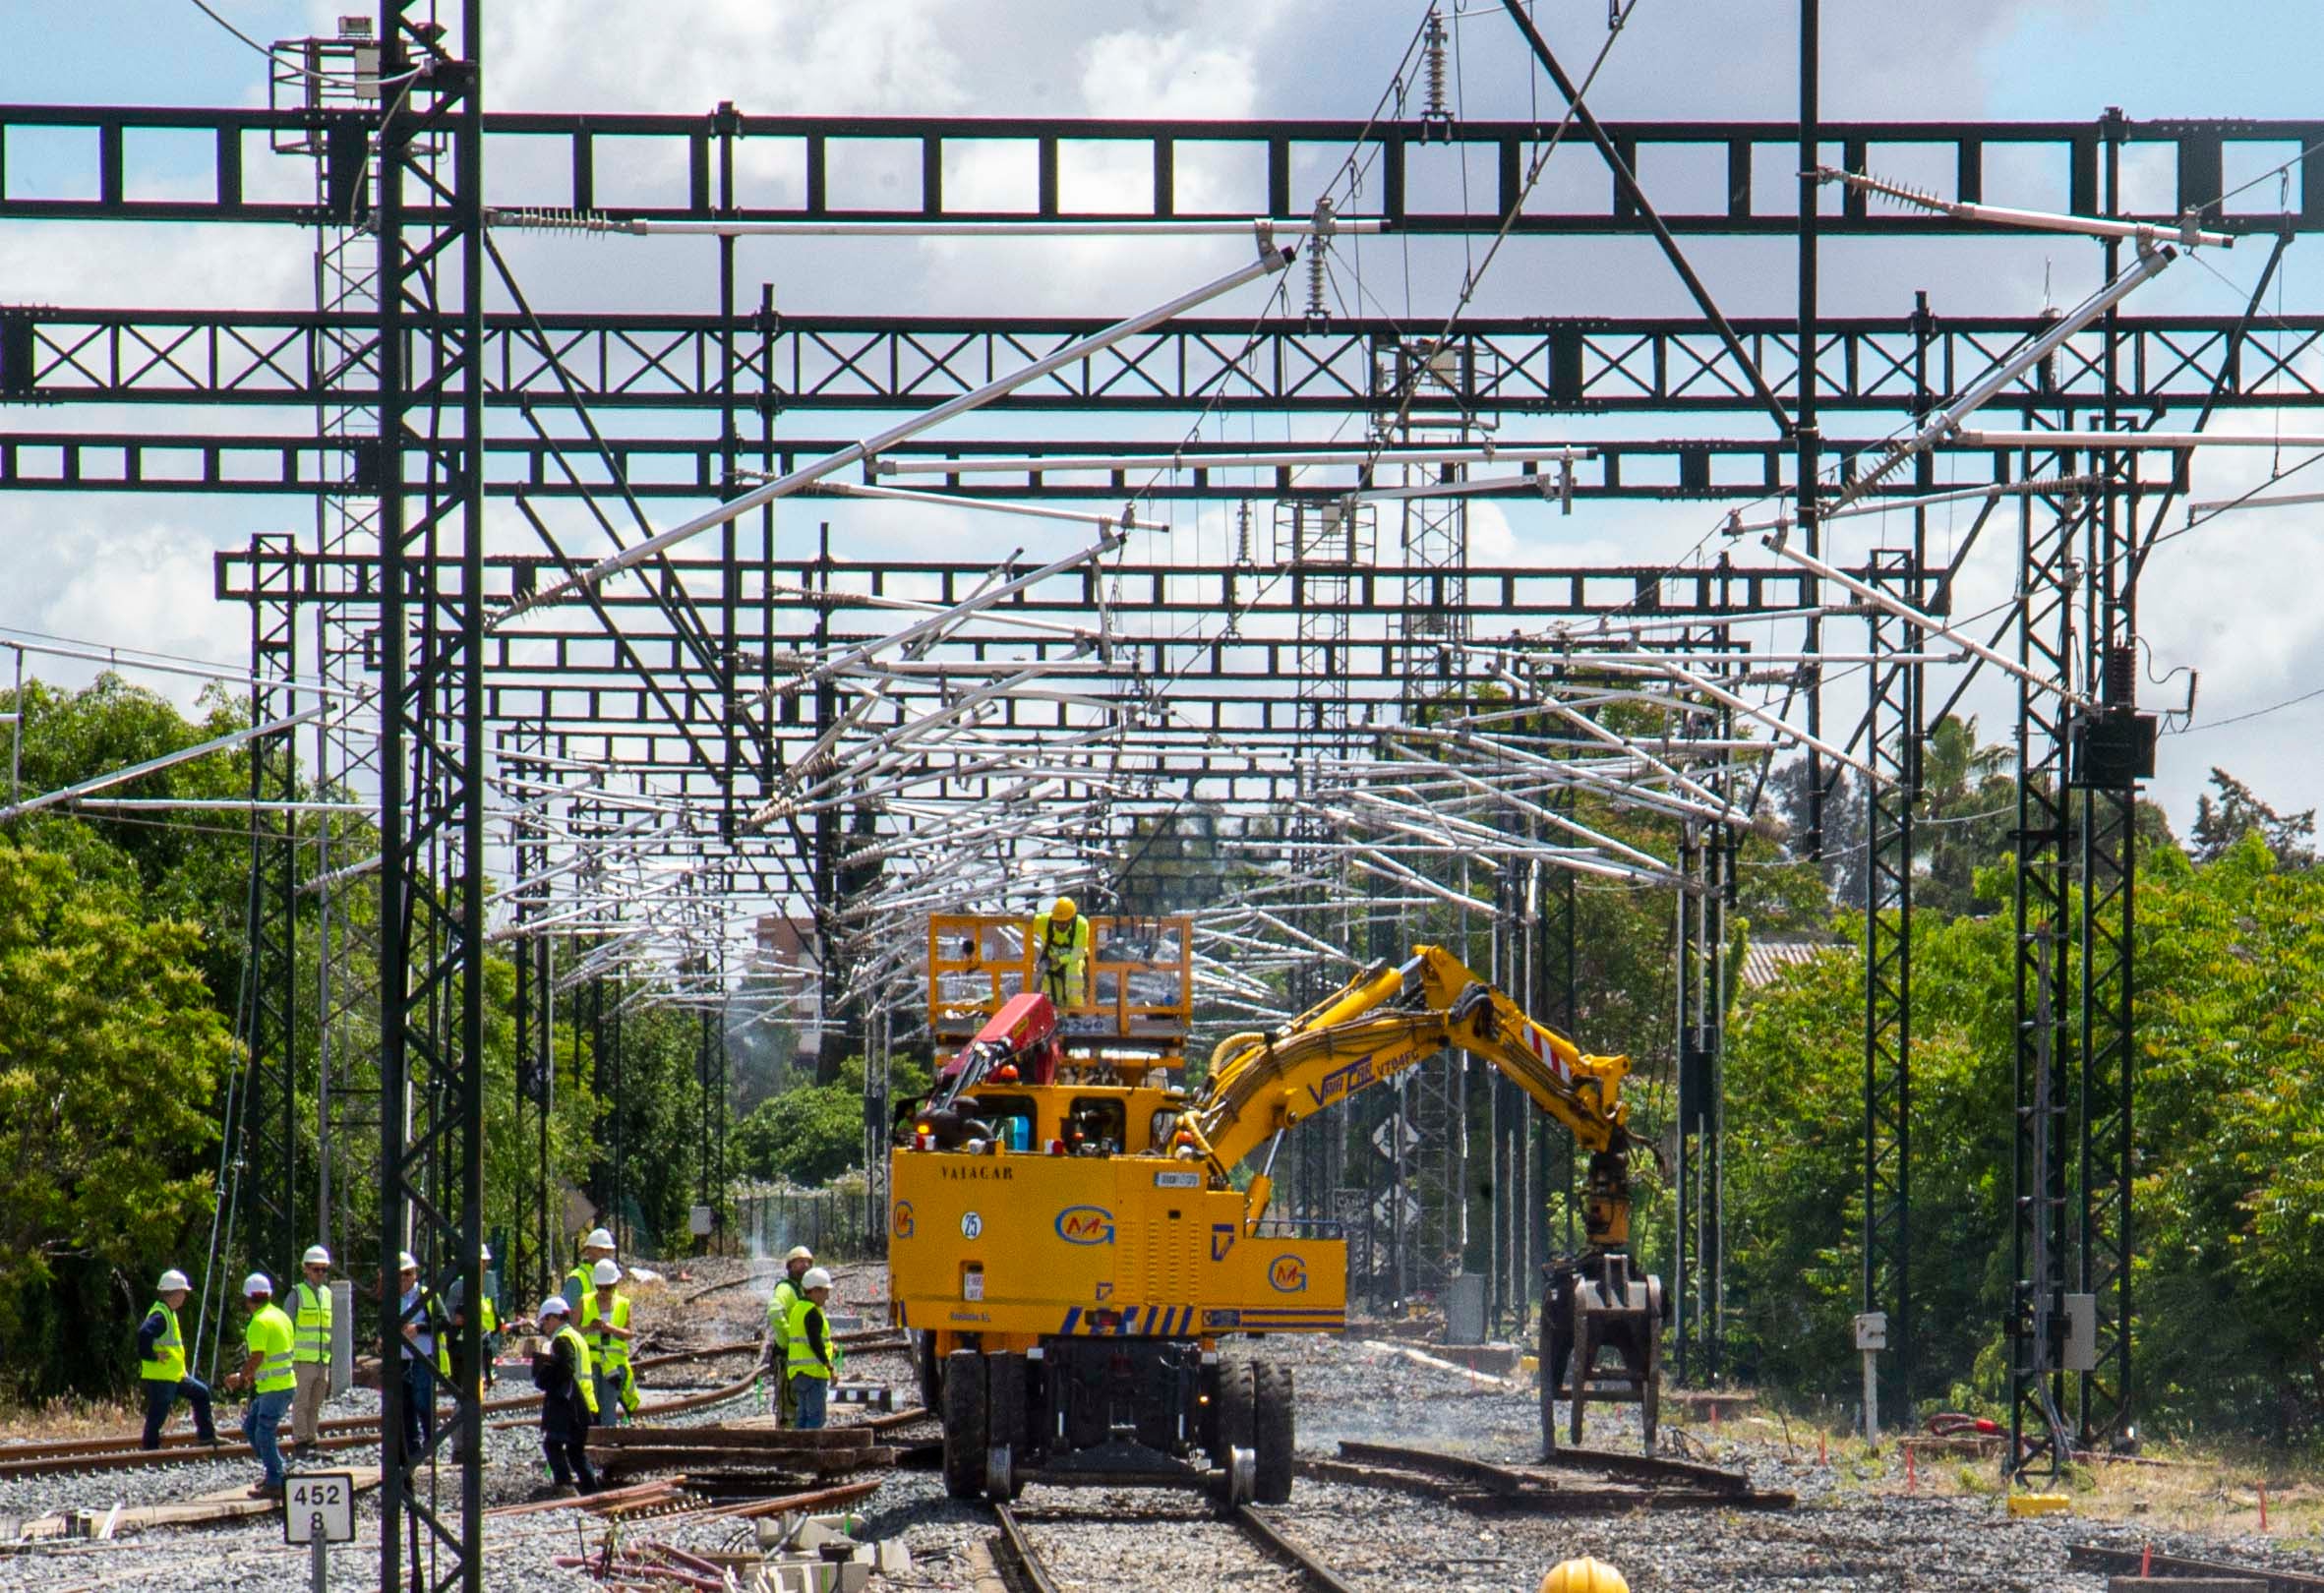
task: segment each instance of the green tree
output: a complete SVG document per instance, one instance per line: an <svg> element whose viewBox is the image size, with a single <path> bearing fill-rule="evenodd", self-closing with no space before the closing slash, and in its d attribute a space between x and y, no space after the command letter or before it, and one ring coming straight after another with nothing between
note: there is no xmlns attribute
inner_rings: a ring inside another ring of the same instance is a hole
<svg viewBox="0 0 2324 1593"><path fill-rule="evenodd" d="M2209 794L2198 795L2197 815L2189 834L2191 855L2199 862L2216 861L2237 847L2247 835L2257 834L2278 862L2288 867L2307 868L2314 865L2315 808L2285 815L2260 799L2247 785L2215 766L2210 772L2210 784L2219 792L2216 802Z"/></svg>
<svg viewBox="0 0 2324 1593"><path fill-rule="evenodd" d="M78 874L70 859L0 841L0 1343L8 1350L0 1380L29 1396L122 1384L132 1371L126 1357L90 1353L94 1345L123 1343L159 1268L184 1260L180 1249L209 1206L212 1183L206 1154L216 1139L210 1104L231 1048L198 968L201 934L191 923L147 915L133 893L112 879Z"/></svg>
<svg viewBox="0 0 2324 1593"><path fill-rule="evenodd" d="M851 1056L838 1063L838 1077L829 1084L802 1084L761 1103L736 1126L731 1145L736 1169L742 1177L812 1188L864 1165L865 1131L864 1102L865 1064L862 1056ZM891 1090L895 1099L926 1092L930 1078L924 1068L900 1056L891 1062Z"/></svg>

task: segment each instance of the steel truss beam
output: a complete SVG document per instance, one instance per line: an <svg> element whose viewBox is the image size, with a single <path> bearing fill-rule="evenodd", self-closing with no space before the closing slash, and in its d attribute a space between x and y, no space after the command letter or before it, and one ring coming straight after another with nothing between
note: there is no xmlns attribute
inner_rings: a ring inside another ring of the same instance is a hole
<svg viewBox="0 0 2324 1593"><path fill-rule="evenodd" d="M996 410L1084 413L1343 413L1352 408L1400 406L1416 421L1478 414L1718 414L1757 409L1747 376L1719 339L1691 318L1464 319L1423 372L1420 352L1443 328L1379 320L1184 320L1081 360L988 406ZM521 315L488 316L482 357L488 406L505 410L568 402L564 376L592 410L731 410L737 415L901 410L940 403L1099 331L1103 321L1041 318L543 313L537 329ZM28 308L0 309L0 402L276 406L361 393L347 361L376 356L374 322L316 313ZM2125 316L2113 346L2124 387L2110 400L2133 407L2190 405L2266 406L2324 397L2310 355L2324 338L2324 316L2290 316L2258 329L2231 316ZM2037 317L1948 316L1916 332L1915 319L1829 319L1818 325L1816 384L1821 410L1890 414L1910 405L1923 342L1937 390L1953 393L2046 326ZM2107 335L2095 328L2067 341L2048 371L2009 396L2076 412L2107 406ZM1796 396L1799 340L1792 321L1737 320L1739 343L1786 402Z"/></svg>
<svg viewBox="0 0 2324 1593"><path fill-rule="evenodd" d="M384 1381L381 1589L393 1593L407 1564L414 1585L481 1592L483 1580L481 1331L460 1333L445 1389L432 1359L405 1360L404 1322L431 1332L434 1292L456 1283L473 1313L482 1297L485 828L483 607L482 379L476 364L484 287L481 0L462 0L456 34L439 29L433 0L382 0L379 32L387 72L432 68L388 103L379 125L377 226L380 254L380 603L382 1029L381 1300L399 1300L397 1253L408 1247L421 1264L419 1305L383 1312L382 1367L419 1367L417 1378L389 1374ZM453 1500L438 1493L438 1450L456 1445ZM416 311L426 322L415 340L406 322ZM437 1422L436 1404L448 1394L449 1421ZM415 1446L400 1437L418 1428L428 1435Z"/></svg>
<svg viewBox="0 0 2324 1593"><path fill-rule="evenodd" d="M1921 685L1924 666L1913 660L1920 639L1907 623L1876 607L1868 615L1872 652L1882 658L1871 668L1865 743L1874 778L1864 783L1868 824L1864 913L1865 1068L1863 1311L1886 1314L1888 1350L1880 1358L1880 1407L1898 1425L1909 1424L1915 1336L1911 1281L1911 926L1915 858L1914 820L1922 771ZM1874 553L1874 582L1909 604L1920 604L1920 558L1909 548Z"/></svg>
<svg viewBox="0 0 2324 1593"><path fill-rule="evenodd" d="M250 433L156 436L149 432L0 432L0 490L375 497L381 462L370 450L341 438ZM717 498L723 475L721 442L661 436L608 437L603 442L626 480L609 479L586 439L495 434L482 442L488 497L537 500L614 497L625 489L639 500ZM1207 466L1205 453L1244 451L1231 445L1192 443L1176 449L1187 463L1179 474L1088 467L946 475L940 490L969 498L1170 502L1337 498L1365 485L1360 447L1342 465L1265 469ZM1613 501L1755 501L1791 491L1789 448L1767 441L1589 440L1594 457L1574 465L1576 499ZM883 456L936 459L1148 453L1152 442L963 443L918 440L889 448ZM1948 484L1972 487L2007 481L2011 448L1941 443L1931 451L1948 459ZM785 472L850 445L856 441L787 438L749 450ZM1826 441L1823 452L1849 480L1886 454L1880 441ZM1489 497L1553 498L1561 487L1554 472L1540 472ZM1883 481L1871 496L1909 496L1910 486Z"/></svg>
<svg viewBox="0 0 2324 1593"><path fill-rule="evenodd" d="M240 1177L248 1216L245 1231L250 1254L272 1261L278 1292L286 1294L292 1258L303 1248L298 1151L300 1140L296 1080L296 860L295 818L285 811L268 812L257 804L289 802L298 798L297 763L292 730L253 738L249 746L251 870L247 884L243 984L239 1006L245 1086L240 1104L246 1148ZM299 694L287 686L297 674L297 608L280 588L252 602L253 724L284 721L297 711ZM262 535L254 544L280 557L294 547L289 537ZM264 579L279 584L292 568L278 558Z"/></svg>
<svg viewBox="0 0 2324 1593"><path fill-rule="evenodd" d="M2068 870L2073 822L2066 786L2068 743L2067 711L2056 694L2018 680L2016 870L2014 879L2015 1066L2008 1450L2003 1463L2012 1474L2054 1474L2069 1459L2061 1348L2067 1258L2066 1092L2073 1071L2068 945L2072 927ZM2078 662L2072 636L2081 501L2021 502L2019 665L2037 678L2072 686Z"/></svg>
<svg viewBox="0 0 2324 1593"><path fill-rule="evenodd" d="M650 220L907 222L1048 219L1229 221L1307 214L1315 198L1305 174L1318 157L1336 166L1354 147L1370 164L1369 187L1347 213L1381 216L1401 232L1455 234L1496 233L1520 196L1526 164L1555 123L1304 120L1198 121L745 115L724 106L705 114L491 113L482 128L511 171L561 173L535 189L524 176L490 197L499 209L599 210L601 141L647 168L677 173L644 203L622 203L620 215ZM323 205L256 199L245 179L250 151L311 137L318 119L296 110L15 104L0 106L0 142L11 129L73 129L90 135L81 169L60 173L44 194L0 191L0 218L273 222L312 227L328 219ZM1656 202L1672 233L1792 236L1797 222L1790 204L1798 132L1794 123L1704 121L1606 123L1605 136ZM1917 172L1933 148L1951 179L1946 199L1983 201L1989 148L2064 166L2071 211L2097 214L2103 122L1824 122L1847 170L1898 170L1887 149L1904 146ZM2324 227L2324 120L2202 120L2120 121L2122 140L2175 151L2178 206L2170 213L2125 217L2175 227L2188 206L2224 231L2273 230L2274 216L2218 212L2228 148L2252 144L2304 149L2295 210L2305 227ZM1628 193L1609 180L1594 199L1558 209L1539 200L1516 216L1514 232L1635 235L1648 230ZM947 158L972 142L986 158L1013 154L1023 199L1007 209L967 209L946 193ZM1927 214L1875 210L1857 191L1819 224L1826 234L1930 237L2006 230ZM712 179L714 142L731 133L794 171L726 204ZM149 176L137 162L156 132L210 148L209 181L193 194L175 165ZM1142 188L1081 172L1080 156L1139 149L1152 180ZM1460 156L1474 153L1495 172L1462 208ZM1179 181L1182 162L1211 167L1208 206ZM413 217L435 224L448 194L413 205Z"/></svg>

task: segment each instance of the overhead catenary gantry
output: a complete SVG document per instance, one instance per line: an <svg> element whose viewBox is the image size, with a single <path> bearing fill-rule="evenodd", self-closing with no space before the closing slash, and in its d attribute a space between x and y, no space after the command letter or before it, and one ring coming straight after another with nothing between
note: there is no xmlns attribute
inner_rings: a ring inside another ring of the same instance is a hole
<svg viewBox="0 0 2324 1593"><path fill-rule="evenodd" d="M1306 972L1370 956L1398 914L1447 914L1546 1018L1576 1022L1576 878L1673 894L1683 1306L1702 1373L1720 1370L1718 1033L1735 853L1773 756L1805 751L1821 788L1846 770L1869 800L1866 1291L1909 1375L1909 942L1918 738L1974 677L2009 680L2036 811L2021 830L2022 1234L2013 1380L2020 1416L2060 1444L2066 1281L2104 1302L2104 1370L2075 1386L2085 1441L2127 1422L2131 830L2137 711L2118 660L2135 643L2136 572L2216 414L2324 403L2311 367L2324 316L2147 312L2135 290L2167 249L2324 229L2324 122L1820 122L1813 0L1805 0L1799 122L1473 121L1445 113L1311 122L497 113L476 91L477 0L440 31L387 0L379 86L286 69L269 109L0 106L0 128L89 129L95 158L78 200L0 189L0 225L57 219L258 224L331 262L313 311L0 305L0 489L308 500L319 527L220 557L217 596L251 604L259 701L287 726L323 688L321 778L383 808L381 856L345 856L300 816L277 724L254 763L255 942L285 958L291 892L381 892L380 988L320 985L335 1045L383 1003L379 1169L437 1274L476 1286L478 960L516 958L522 1120L546 1132L554 1014L607 977L711 1011L748 978L884 1056L914 981L911 923L932 909L1026 909L1056 889L1129 901L1155 839L1200 822L1223 898L1200 905L1197 978L1235 1022L1282 1013ZM1257 244L1263 291L1190 267L1182 300L1084 314L862 315L782 308L739 280L741 234L805 249L1063 232L1197 240L1234 232ZM1350 317L1323 300L1336 260L1381 238L1655 238L1698 312L1667 317L1474 314ZM1883 317L1823 315L1814 261L1825 234L1912 246L1968 236L2056 239L2060 219L1986 203L1999 151L2053 161L2108 268L2085 317L1916 300ZM618 266L631 225L697 229L719 266L707 308L535 309L501 246L518 236ZM1476 559L1465 512L1594 514L1694 503L1704 538L1688 556L1531 568ZM1365 1127L1389 1179L1457 1188L1467 1146L1537 1206L1554 1186L1546 1141L1444 1089L1412 1153L1406 1108ZM1550 1255L1546 1219L1465 1236L1444 1201L1410 1256L1402 1201L1323 1156L1287 1204L1383 1221L1399 1285L1488 1253L1502 1283ZM1725 316L1688 248L1711 236L1799 240L1796 314ZM285 1228L308 1198L274 1077L248 1101L268 1222ZM1851 177L1828 214L1813 199L1832 148L1847 174L1942 170L1948 191L1903 209ZM448 1511L402 1472L391 1501L447 1521L448 1581L475 1576L473 1470ZM944 559L893 555L878 539L973 503L984 542ZM2283 213L2222 203L2244 147L2292 152ZM210 172L156 198L135 168L149 130L209 148ZM2171 211L2123 217L2123 151L2175 162ZM265 962L252 1056L280 1052L301 983ZM616 139L676 175L613 208L602 163ZM2010 566L2003 613L1962 614L1971 557ZM1010 208L957 176L970 144L1022 180ZM524 1265L538 1274L556 1241L545 1187L531 1192ZM1436 162L1476 157L1494 174L1462 204L1431 179ZM1944 560L1918 530L1938 505L1975 522ZM2109 974L2063 1013L2065 945ZM1550 147L1607 181L1534 188ZM311 200L251 176L269 159L305 161ZM1084 162L1127 153L1146 180L1092 187ZM1665 727L1650 743L1606 729L1616 703ZM1592 820L1606 804L1652 819L1650 843ZM1230 546L1222 513L1291 526ZM1007 505L1072 509L1101 523L1002 518ZM858 154L902 180L857 193ZM363 915L338 914L325 944L352 947Z"/></svg>

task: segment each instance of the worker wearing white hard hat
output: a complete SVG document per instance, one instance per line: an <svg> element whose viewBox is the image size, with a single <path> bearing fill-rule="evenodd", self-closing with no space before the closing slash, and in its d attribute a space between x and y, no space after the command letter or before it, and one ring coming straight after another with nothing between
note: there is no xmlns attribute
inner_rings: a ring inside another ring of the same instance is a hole
<svg viewBox="0 0 2324 1593"><path fill-rule="evenodd" d="M1037 973L1041 986L1059 1013L1087 1003L1087 970L1092 938L1091 924L1072 898L1059 896L1047 914L1036 920Z"/></svg>
<svg viewBox="0 0 2324 1593"><path fill-rule="evenodd" d="M618 1425L627 1413L635 1411L639 1400L630 1353L633 1330L630 1325L631 1302L619 1286L624 1273L618 1264L609 1259L597 1261L592 1269L593 1287L573 1320L590 1349L597 1416L602 1425Z"/></svg>
<svg viewBox="0 0 2324 1593"><path fill-rule="evenodd" d="M614 1259L617 1249L614 1237L609 1229L601 1226L591 1230L581 1241L581 1259L566 1276L561 1292L573 1312L578 1313L594 1286L593 1270L597 1262Z"/></svg>
<svg viewBox="0 0 2324 1593"><path fill-rule="evenodd" d="M406 1465L416 1461L433 1443L437 1374L435 1369L438 1335L445 1324L441 1297L421 1283L417 1259L407 1251L398 1256L397 1330L402 1341L398 1358L403 1396L401 1454Z"/></svg>
<svg viewBox="0 0 2324 1593"><path fill-rule="evenodd" d="M263 1464L263 1479L249 1491L253 1498L279 1497L283 1491L284 1467L276 1441L281 1419L291 1404L295 1387L294 1361L295 1328L290 1318L272 1303L272 1282L264 1272L253 1272L245 1280L242 1292L250 1313L245 1335L247 1357L241 1369L227 1378L227 1387L248 1387L254 1395L245 1409L241 1432Z"/></svg>
<svg viewBox="0 0 2324 1593"><path fill-rule="evenodd" d="M845 1356L831 1332L825 1308L832 1294L832 1276L824 1268L810 1268L800 1280L801 1298L792 1309L790 1325L789 1373L799 1409L798 1426L807 1431L825 1426L829 1386L839 1374Z"/></svg>
<svg viewBox="0 0 2324 1593"><path fill-rule="evenodd" d="M328 1274L332 1259L327 1247L317 1243L303 1252L301 1277L292 1287L289 1306L295 1333L293 1370L295 1383L291 1413L292 1427L291 1453L301 1454L317 1442L321 1409L329 1392L333 1306Z"/></svg>
<svg viewBox="0 0 2324 1593"><path fill-rule="evenodd" d="M161 1274L156 1285L157 1296L141 1325L138 1336L141 1384L147 1400L142 1448L158 1449L161 1431L176 1400L182 1396L192 1405L198 1437L205 1445L217 1446L209 1386L188 1374L185 1344L177 1315L190 1293L190 1281L184 1272L172 1267Z"/></svg>
<svg viewBox="0 0 2324 1593"><path fill-rule="evenodd" d="M540 1305L536 1319L544 1343L533 1360L532 1381L544 1394L541 1419L544 1452L557 1488L590 1494L598 1488L586 1454L586 1435L597 1414L590 1353L585 1339L572 1324L568 1304L562 1295L552 1295Z"/></svg>
<svg viewBox="0 0 2324 1593"><path fill-rule="evenodd" d="M813 1253L804 1244L795 1246L785 1255L785 1275L775 1284L767 1314L767 1329L760 1359L762 1369L777 1368L777 1397L775 1413L780 1426L793 1426L796 1421L796 1408L789 1376L789 1323L791 1310L801 1298L799 1280L813 1263Z"/></svg>

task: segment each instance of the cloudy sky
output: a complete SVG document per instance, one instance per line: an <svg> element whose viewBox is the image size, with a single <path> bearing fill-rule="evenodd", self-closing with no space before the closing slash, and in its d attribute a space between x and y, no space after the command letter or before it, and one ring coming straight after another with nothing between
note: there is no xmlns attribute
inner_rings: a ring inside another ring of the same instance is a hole
<svg viewBox="0 0 2324 1593"><path fill-rule="evenodd" d="M1364 117L1382 94L1425 7L1411 0L666 0L647 8L565 0L502 0L487 26L487 97L495 109L700 112L725 99L752 112ZM1825 6L1824 107L1827 117L2087 119L2115 104L2134 117L2324 115L2313 65L2324 56L2324 9L2310 0L2217 0L2213 3L1850 0ZM2165 741L2155 793L2183 826L2210 765L2225 764L2282 807L2319 803L2324 768L2306 738L2324 729L2324 697L2277 708L2324 680L2324 511L2311 506L2226 515L2163 546L2149 568L2141 617L2157 707L2182 702L2187 669L2201 672L2194 723ZM0 625L231 661L247 648L247 612L210 604L210 553L266 530L308 530L310 512L294 500L89 496L0 496ZM743 276L794 311L1130 313L1218 273L1245 243L921 241L879 245L757 239L742 247ZM264 104L266 63L186 0L0 0L0 101ZM309 239L278 230L0 224L0 303L298 307L311 302ZM1591 97L1607 118L1786 119L1795 109L1796 7L1788 0L1640 0ZM1834 245L1826 249L1827 313L1901 314L1924 287L1939 312L2022 314L2076 301L2095 284L2096 249L2054 239ZM715 258L706 242L511 238L506 246L529 292L546 307L711 308ZM1546 315L1683 312L1684 293L1648 244L1562 240L1514 246L1489 274L1477 305L1490 313ZM1472 524L1473 558L1533 563L1682 559L1717 518L1702 505L1584 506L1569 519L1521 505L1481 505ZM1478 2L1457 24L1457 108L1473 119L1531 116L1551 98L1498 6ZM1464 265L1460 246L1403 249L1382 239L1334 263L1338 288L1426 317L1446 313ZM1704 239L1688 247L1731 315L1788 314L1791 256L1777 244ZM2128 308L2225 315L2239 311L2265 256L2249 247L2179 264ZM863 549L904 554L956 547L966 528L946 516L833 513ZM220 13L262 41L332 30L338 6L213 0ZM1606 40L1604 0L1539 0L1540 26L1578 71ZM87 165L74 148L20 133L7 148L12 193ZM2240 449L2202 459L2195 498L2227 498L2264 481L2275 455ZM10 410L8 429L185 424L186 417ZM2291 250L2281 279L2286 312L2314 311L2324 292L2309 241ZM2057 206L2055 175L2002 166L1989 199ZM1225 534L1216 519L1183 514L1170 554L1216 558ZM1971 611L2007 598L2006 548L1964 586ZM2324 432L2324 417L2230 414L2221 430ZM1604 183L1586 150L1562 151L1544 182ZM607 204L667 178L609 161ZM133 180L176 181L168 150L133 154ZM743 180L779 193L791 175L748 152ZM1687 173L1647 169L1648 191L1682 196ZM1997 693L1972 703L1996 735L2010 710ZM1013 182L971 161L947 185ZM250 179L293 191L309 179L287 166ZM1850 556L1899 529L1869 517ZM1258 314L1257 288L1221 304L1221 313ZM840 416L799 423L820 436L849 435ZM1456 186L1462 173L1447 166L1414 179ZM1938 516L1939 544L1966 521Z"/></svg>

